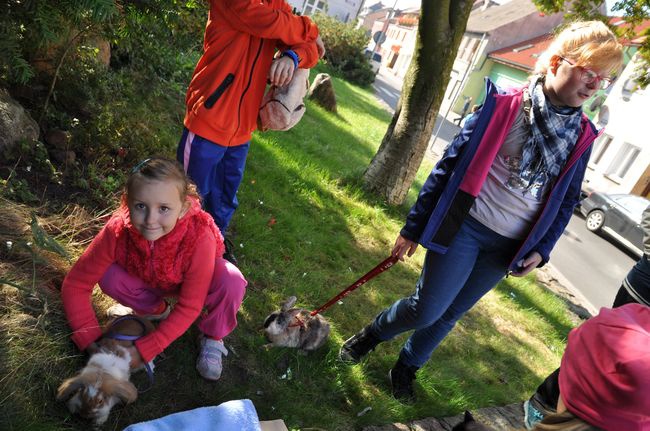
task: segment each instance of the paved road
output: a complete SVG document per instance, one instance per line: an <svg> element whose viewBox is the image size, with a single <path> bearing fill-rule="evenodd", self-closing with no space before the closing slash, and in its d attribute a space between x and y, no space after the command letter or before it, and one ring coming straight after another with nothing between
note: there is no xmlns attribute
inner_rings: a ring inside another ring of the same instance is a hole
<svg viewBox="0 0 650 431"><path fill-rule="evenodd" d="M604 306L611 307L612 303L624 277L638 259L633 254L609 241L606 237L590 232L586 229L584 219L575 213L551 255L550 263L597 309Z"/></svg>
<svg viewBox="0 0 650 431"><path fill-rule="evenodd" d="M441 156L444 149L457 133L461 129L452 121L458 116L452 112L446 120L442 115L438 115L437 119L429 145L429 150L426 155L430 159L436 160ZM401 92L402 81L397 78L384 68L381 68L373 84L377 96L385 105L388 110L394 112L396 108Z"/></svg>
<svg viewBox="0 0 650 431"><path fill-rule="evenodd" d="M377 97L385 103L393 113L396 108L401 92L401 82L393 76L386 72L381 68L375 79L373 84Z"/></svg>

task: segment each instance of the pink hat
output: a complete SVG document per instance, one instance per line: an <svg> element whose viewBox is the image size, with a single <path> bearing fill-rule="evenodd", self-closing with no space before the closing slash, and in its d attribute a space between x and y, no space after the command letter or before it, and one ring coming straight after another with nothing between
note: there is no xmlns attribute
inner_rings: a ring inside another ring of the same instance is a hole
<svg viewBox="0 0 650 431"><path fill-rule="evenodd" d="M559 380L561 397L570 412L592 425L611 431L650 431L650 307L637 304L628 304L614 309L602 308L599 314L585 322L569 334L567 346L562 359Z"/></svg>

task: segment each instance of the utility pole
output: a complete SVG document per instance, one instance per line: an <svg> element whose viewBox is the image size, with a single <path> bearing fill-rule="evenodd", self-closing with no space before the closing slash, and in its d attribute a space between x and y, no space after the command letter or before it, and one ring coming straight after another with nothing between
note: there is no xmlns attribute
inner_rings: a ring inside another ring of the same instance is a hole
<svg viewBox="0 0 650 431"><path fill-rule="evenodd" d="M395 12L395 8L397 4L398 0L395 1L387 16L379 36L378 36L377 40L372 39L376 42L373 48L371 59L377 50L378 46L382 44L386 39L386 33L390 20L393 16Z"/></svg>

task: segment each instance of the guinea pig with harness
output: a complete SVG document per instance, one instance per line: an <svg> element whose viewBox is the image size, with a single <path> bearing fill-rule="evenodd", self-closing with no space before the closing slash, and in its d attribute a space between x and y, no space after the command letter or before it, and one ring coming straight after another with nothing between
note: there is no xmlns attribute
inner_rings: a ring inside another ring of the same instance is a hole
<svg viewBox="0 0 650 431"><path fill-rule="evenodd" d="M129 381L131 372L139 369L146 368L152 379L153 360L148 364L143 364L140 358L131 354L130 349L134 349L134 340L155 330L152 322L134 315L120 317L109 322L103 336L96 344L85 367L75 376L65 380L58 389L56 397L58 401L65 401L70 412L92 421L95 426L102 425L108 418L111 409L119 403L128 404L133 402L137 399L138 389Z"/></svg>
<svg viewBox="0 0 650 431"><path fill-rule="evenodd" d="M330 326L326 319L318 314L311 316L308 310L300 308L292 308L297 300L296 296L291 296L281 304L281 310L268 315L264 323L264 330L267 338L271 343L267 346L289 347L298 348L305 352L314 350L322 346L326 341L329 335L330 330Z"/></svg>

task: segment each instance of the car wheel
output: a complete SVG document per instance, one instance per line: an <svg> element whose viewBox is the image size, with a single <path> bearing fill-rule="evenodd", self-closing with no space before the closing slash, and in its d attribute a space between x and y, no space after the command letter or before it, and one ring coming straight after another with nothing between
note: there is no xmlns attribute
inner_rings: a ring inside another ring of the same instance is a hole
<svg viewBox="0 0 650 431"><path fill-rule="evenodd" d="M600 230L604 224L605 219L605 215L603 211L599 210L594 210L590 212L586 218L586 228L590 231L595 232Z"/></svg>

